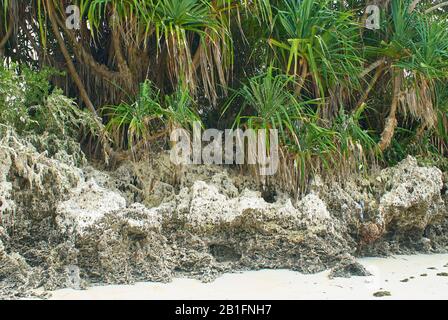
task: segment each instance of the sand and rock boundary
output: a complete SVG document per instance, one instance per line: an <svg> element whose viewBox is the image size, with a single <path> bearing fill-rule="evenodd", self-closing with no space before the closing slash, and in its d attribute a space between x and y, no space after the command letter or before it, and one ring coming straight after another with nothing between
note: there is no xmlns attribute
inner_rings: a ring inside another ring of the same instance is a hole
<svg viewBox="0 0 448 320"><path fill-rule="evenodd" d="M326 183L317 177L313 180L307 194L296 201L280 191L266 195L251 178L232 168L215 166L192 166L179 170L171 165L167 154L162 153L148 161L124 162L113 171L100 171L87 164L77 166L71 159L75 156L62 151L52 156L38 151L30 142L7 130L0 140L0 298L28 296L31 289L42 287L47 290L69 287L81 289L93 283L118 284L140 281L156 281L167 282L179 275L210 281L225 272L281 268L313 273L332 268L332 276L364 275L368 272L355 262L354 256L422 252L446 252L448 247L447 178L437 167L420 167L414 158L408 157L396 166L373 173L367 177L354 177L343 182Z"/></svg>

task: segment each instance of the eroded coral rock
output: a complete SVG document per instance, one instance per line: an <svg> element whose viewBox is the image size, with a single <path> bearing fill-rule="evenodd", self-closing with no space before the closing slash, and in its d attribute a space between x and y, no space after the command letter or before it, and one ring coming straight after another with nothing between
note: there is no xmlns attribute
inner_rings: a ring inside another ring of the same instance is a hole
<svg viewBox="0 0 448 320"><path fill-rule="evenodd" d="M140 204L133 204L132 206L105 213L92 224L85 227L82 233L78 234L75 241L76 247L79 248L78 265L85 276L93 280L111 283L128 283L140 280L169 281L172 276L173 265L171 261L172 253L166 238L161 232L162 208L149 209Z"/></svg>
<svg viewBox="0 0 448 320"><path fill-rule="evenodd" d="M10 253L8 254L1 240L0 241L0 299L3 295L14 294L21 291L24 288L26 288L30 280L30 276L32 268L28 264L23 256L22 256L16 252Z"/></svg>
<svg viewBox="0 0 448 320"><path fill-rule="evenodd" d="M106 214L126 207L126 201L119 193L100 187L94 180L90 180L71 191L71 195L69 199L61 203L57 206L56 213L57 214L56 221L62 232L70 232L74 231L81 234L87 228L95 224Z"/></svg>
<svg viewBox="0 0 448 320"><path fill-rule="evenodd" d="M383 170L378 179L348 179L344 184L337 182L328 184L317 178L310 188L311 192L297 202L279 191L267 193L252 180L217 166L194 166L177 170L166 163L166 153L150 162L135 163L125 162L115 171L105 173L88 166L82 170L65 161L48 157L11 134L2 140L0 151L0 204L2 222L0 229L0 286L28 288L39 286L49 289L64 287L83 288L89 282L114 283L131 283L137 281L169 281L173 276L183 275L209 282L222 272L264 268L286 268L308 273L335 267L334 275L362 274L363 270L352 259L360 245L370 246L380 252L374 244L383 241L389 248L400 245L388 238L388 231L400 234L418 230L415 243L422 242L428 251L436 242L438 247L446 246L447 223L438 224L446 211L441 196L441 173L435 168L419 167L414 159L408 158L396 167Z"/></svg>
<svg viewBox="0 0 448 320"><path fill-rule="evenodd" d="M329 276L329 279L339 277L345 278L349 278L352 276L368 276L372 275L365 267L358 262L351 256L347 256L339 262L336 266L331 269Z"/></svg>
<svg viewBox="0 0 448 320"><path fill-rule="evenodd" d="M17 137L13 131L6 131L0 142L0 205L3 215L14 215L14 219L24 217L24 220L41 220L54 215L56 205L61 199L65 197L70 189L77 185L82 176L81 170L68 164L55 159L49 158L44 154L38 153L34 147L26 141ZM3 216L3 220L13 224L13 217Z"/></svg>
<svg viewBox="0 0 448 320"><path fill-rule="evenodd" d="M180 205L178 208L178 214L180 219L185 221L185 223L193 228L204 227L212 225L216 225L233 219L237 213L235 209L229 202L227 196L221 194L215 185L205 183L204 181L196 181L191 188L187 188L181 191L180 198Z"/></svg>
<svg viewBox="0 0 448 320"><path fill-rule="evenodd" d="M384 184L387 191L381 198L379 204L379 213L385 224L400 232L410 231L414 229L420 230L424 230L427 225L440 218L443 214L443 202L441 198L441 190L443 186L442 177L442 173L438 168L432 167L422 167L418 166L416 159L412 157L408 157L397 165L396 167L388 168L382 171L379 178Z"/></svg>

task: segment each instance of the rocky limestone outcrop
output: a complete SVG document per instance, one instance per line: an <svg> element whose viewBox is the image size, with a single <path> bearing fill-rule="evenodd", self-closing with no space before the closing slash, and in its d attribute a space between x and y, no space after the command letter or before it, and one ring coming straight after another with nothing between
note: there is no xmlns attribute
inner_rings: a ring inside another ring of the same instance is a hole
<svg viewBox="0 0 448 320"><path fill-rule="evenodd" d="M376 179L384 186L386 191L381 197L379 203L379 214L387 228L393 228L398 232L406 232L415 230L422 231L430 224L440 220L446 214L443 201L441 197L441 193L443 186L442 177L442 173L438 168L432 167L419 167L415 158L408 157L396 166L391 168L384 169Z"/></svg>
<svg viewBox="0 0 448 320"><path fill-rule="evenodd" d="M408 248L430 251L443 250L448 244L448 226L446 210L446 190L443 186L442 173L436 168L418 166L416 159L408 158L395 167L383 170L376 175L352 177L343 182L324 182L316 176L308 192L297 201L276 189L274 197L267 197L251 178L234 171L215 166L190 166L177 172L168 164L164 164L166 155L153 159L151 163L125 163L112 172L99 171L91 167L77 168L66 157L50 158L11 133L3 136L0 145L0 296L38 287L49 289L64 287L82 288L92 282L109 283L131 283L137 281L167 281L179 275L199 278L204 281L212 280L222 272L266 268L286 268L308 273L335 267L334 275L363 274L352 258L358 253L385 254Z"/></svg>
<svg viewBox="0 0 448 320"><path fill-rule="evenodd" d="M189 187L183 188L173 200L152 208L136 203L126 208L122 207L125 199L90 182L73 190L70 199L59 204L57 211L57 225L61 233L70 233L69 239L77 249L76 259L66 263L78 265L81 275L90 280L111 283L131 282L141 280L167 281L176 275L188 275L206 281L214 279L217 275L225 271L266 268L288 268L305 272L314 272L323 270L334 265L342 255L353 252L353 244L340 233L338 223L327 210L324 202L316 195L308 195L295 207L289 199L270 203L266 202L258 192L245 189L238 195L235 186L230 186L234 191L231 196L221 193L223 186L218 184L228 180L217 177L214 184L198 180ZM88 207L87 203L98 203ZM101 194L104 200L98 199Z"/></svg>
<svg viewBox="0 0 448 320"><path fill-rule="evenodd" d="M35 220L39 221L49 217L54 216L56 207L60 200L64 198L71 189L76 186L82 178L82 171L78 168L55 159L47 157L45 153L40 153L29 143L19 138L11 131L7 131L4 135L0 142L0 206L4 223L4 227L10 227L18 219L24 218L22 222Z"/></svg>
<svg viewBox="0 0 448 320"><path fill-rule="evenodd" d="M90 180L82 183L73 190L70 191L70 195L68 200L59 203L56 209L56 222L61 232L66 233L71 233L75 232L81 234L89 227L96 225L105 214L120 210L126 208L126 201L119 193L100 187L94 180Z"/></svg>
<svg viewBox="0 0 448 320"><path fill-rule="evenodd" d="M346 181L326 184L318 177L313 180L310 189L317 193L327 205L328 209L333 216L342 221L347 233L357 242L358 253L370 255L383 255L393 253L411 253L417 250L426 252L443 251L448 249L446 240L441 241L447 229L443 227L448 219L447 202L444 198L443 176L441 171L435 167L427 167L419 166L416 159L412 157L408 157L397 165L369 175L349 177Z"/></svg>

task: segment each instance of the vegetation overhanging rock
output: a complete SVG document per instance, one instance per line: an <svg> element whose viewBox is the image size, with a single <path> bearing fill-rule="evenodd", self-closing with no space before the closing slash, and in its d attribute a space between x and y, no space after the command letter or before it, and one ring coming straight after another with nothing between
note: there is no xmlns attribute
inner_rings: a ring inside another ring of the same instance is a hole
<svg viewBox="0 0 448 320"><path fill-rule="evenodd" d="M83 288L94 283L126 283L142 280L167 281L180 274L208 281L225 271L265 268L285 268L314 273L331 267L330 277L368 274L353 257L361 255L445 251L448 243L447 196L448 140L448 6L434 5L433 1L395 0L373 1L381 12L374 30L369 27L376 12L367 18L366 1L294 0L215 1L211 0L73 0L0 0L0 296L29 295L32 288ZM168 159L169 135L177 128L193 131L194 123L204 128L279 129L279 169L274 176L262 177L253 166L173 166ZM75 11L66 22L68 5L79 6L79 22Z"/></svg>
<svg viewBox="0 0 448 320"><path fill-rule="evenodd" d="M241 176L232 169L214 166L186 167L180 188L170 184L168 156L162 153L153 162L125 162L114 172L99 171L90 166L76 167L70 162L47 157L10 130L3 135L0 147L1 170L0 189L2 226L0 230L0 286L2 295L27 294L28 290L43 286L46 290L67 287L80 288L96 283L131 283L137 281L168 281L179 274L208 281L227 271L267 268L285 268L311 273L335 267L332 274L336 276L362 272L353 260L353 256L365 254L383 254L418 251L433 252L445 251L448 247L446 235L436 231L448 225L446 194L440 170L434 167L420 167L411 156L397 166L383 170L365 179L351 178L344 184L315 181L309 193L296 202L281 192L267 202L248 177ZM154 180L152 192L141 192L138 175ZM147 170L144 176L140 170Z"/></svg>

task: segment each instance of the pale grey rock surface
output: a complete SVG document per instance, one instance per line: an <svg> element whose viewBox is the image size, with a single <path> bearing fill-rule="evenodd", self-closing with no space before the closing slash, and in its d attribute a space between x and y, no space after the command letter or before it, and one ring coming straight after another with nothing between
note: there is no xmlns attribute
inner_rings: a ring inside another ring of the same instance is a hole
<svg viewBox="0 0 448 320"><path fill-rule="evenodd" d="M368 177L356 177L343 182L327 183L316 177L310 192L297 201L278 190L268 201L254 181L234 171L215 166L193 166L181 169L179 175L166 161L166 154L149 162L134 163L126 162L111 172L99 171L91 167L77 168L63 156L52 158L40 153L29 144L12 135L2 138L0 146L0 206L1 210L0 239L0 296L10 296L38 286L51 289L67 286L82 288L91 283L131 283L137 281L168 281L178 275L198 278L208 282L223 272L265 268L284 268L310 273L334 267L344 274L359 271L352 258L357 253L385 254L410 248L414 250L441 250L448 245L448 227L446 207L442 197L442 173L436 168L418 166L414 158L407 158L397 166Z"/></svg>
<svg viewBox="0 0 448 320"><path fill-rule="evenodd" d="M58 204L56 211L56 223L62 232L75 232L82 234L85 229L96 224L106 214L126 208L126 201L119 193L100 187L93 179L81 184L74 189L70 191L69 199Z"/></svg>
<svg viewBox="0 0 448 320"><path fill-rule="evenodd" d="M415 158L408 157L396 166L382 171L378 178L384 183L387 191L380 199L379 204L379 212L386 225L394 223L397 229L405 231L415 228L423 230L430 223L441 218L444 213L444 204L441 197L441 191L443 186L442 177L442 173L438 168L432 167L419 167Z"/></svg>

